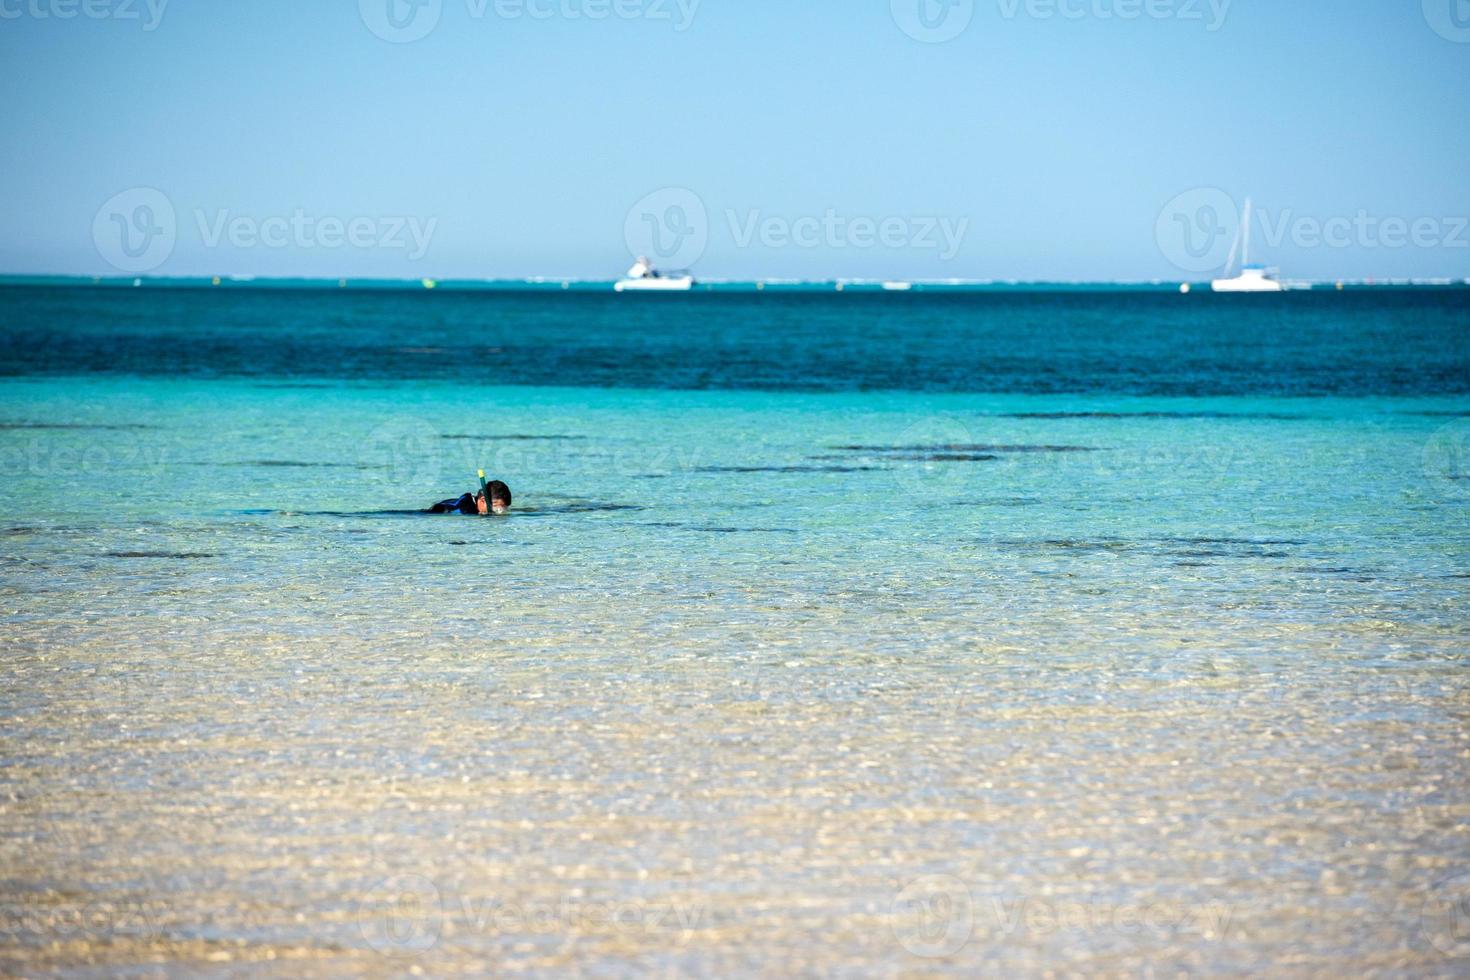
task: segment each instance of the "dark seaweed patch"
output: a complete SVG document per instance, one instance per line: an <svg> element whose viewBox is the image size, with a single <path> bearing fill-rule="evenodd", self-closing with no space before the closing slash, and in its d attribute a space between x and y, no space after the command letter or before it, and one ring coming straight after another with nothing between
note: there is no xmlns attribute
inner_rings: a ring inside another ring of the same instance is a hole
<svg viewBox="0 0 1470 980"><path fill-rule="evenodd" d="M1470 417L1470 410L1428 410L1424 411L1405 412L1401 414L1423 417L1436 418L1451 418Z"/></svg>
<svg viewBox="0 0 1470 980"><path fill-rule="evenodd" d="M340 386L323 383L259 383L253 386L260 389L283 390L309 390L334 389Z"/></svg>
<svg viewBox="0 0 1470 980"><path fill-rule="evenodd" d="M985 541L991 547L1022 550L1051 550L1081 554L1092 553L1129 553L1166 559L1175 559L1172 564L1182 567L1210 567L1222 560L1283 559L1294 557L1290 552L1266 546L1303 543L1298 541L1272 540L1253 540L1230 538L1201 538L1158 538L1137 540L1064 538L1060 539Z"/></svg>
<svg viewBox="0 0 1470 980"><path fill-rule="evenodd" d="M998 416L1004 418L1042 420L1097 419L1240 419L1295 421L1310 418L1306 415L1282 413L1231 413L1210 411L1188 412L1155 411L1121 412L1081 411L1077 412L1034 412L1004 413Z"/></svg>
<svg viewBox="0 0 1470 980"><path fill-rule="evenodd" d="M1376 581L1377 576L1367 570L1347 567L1339 568L1298 567L1290 570L1295 573L1308 575L1339 576L1351 579L1353 581L1365 583Z"/></svg>
<svg viewBox="0 0 1470 980"><path fill-rule="evenodd" d="M705 526L691 526L687 529L698 532L726 534L745 533L785 533L794 534L799 533L796 529L788 528L752 528Z"/></svg>
<svg viewBox="0 0 1470 980"><path fill-rule="evenodd" d="M436 515L427 509L420 510L384 510L353 512L341 511L266 510L241 511L253 515L270 515L284 517L332 517L341 518L431 516L442 517L448 515Z"/></svg>
<svg viewBox="0 0 1470 980"><path fill-rule="evenodd" d="M1299 546L1307 543L1301 540L1285 539L1250 539L1227 537L1166 537L1155 539L1163 542L1193 545L1273 546Z"/></svg>
<svg viewBox="0 0 1470 980"><path fill-rule="evenodd" d="M914 454L890 455L885 458L901 461L941 462L970 462L993 461L997 460L1001 457L992 454L972 453L936 453L932 454Z"/></svg>
<svg viewBox="0 0 1470 980"><path fill-rule="evenodd" d="M876 466L854 465L830 465L822 466L800 465L788 465L784 466L710 466L700 467L695 471L705 473L736 473L740 474L763 473L849 473L874 471L884 468Z"/></svg>
<svg viewBox="0 0 1470 980"><path fill-rule="evenodd" d="M497 519L520 517L535 517L552 515L645 510L644 506L628 504L604 504L589 502L573 502L568 504L539 507L515 507L507 515L497 515ZM340 511L258 511L253 513L266 513L286 517L325 517L348 518L411 517L432 517L440 520L458 517L467 517L475 515L435 514L427 509L415 510L383 510L352 512Z"/></svg>
<svg viewBox="0 0 1470 980"><path fill-rule="evenodd" d="M127 559L204 559L220 557L216 554L200 552L133 551L117 551L106 553L108 557Z"/></svg>
<svg viewBox="0 0 1470 980"><path fill-rule="evenodd" d="M1098 540L1076 539L1047 539L1043 540L1021 540L989 542L997 547L1023 549L1049 549L1085 552L1118 551L1129 550L1136 547L1135 543L1114 539Z"/></svg>
<svg viewBox="0 0 1470 980"><path fill-rule="evenodd" d="M1284 558L1291 557L1288 552L1264 550L1253 547L1237 547L1232 549L1208 548L1199 548L1167 553L1174 554L1188 558L1206 557L1211 558Z"/></svg>
<svg viewBox="0 0 1470 980"><path fill-rule="evenodd" d="M9 422L0 422L0 430L60 430L83 431L130 431L155 429L159 427L142 424L109 424L67 423Z"/></svg>
<svg viewBox="0 0 1470 980"><path fill-rule="evenodd" d="M521 508L510 511L511 517L517 514L528 515L553 515L632 511L639 511L647 509L641 505L625 504L610 504L591 502L573 502L566 504L544 507Z"/></svg>
<svg viewBox="0 0 1470 980"><path fill-rule="evenodd" d="M348 463L279 460L252 460L223 463L194 463L190 465L209 466L257 467L278 468L327 468L364 470L388 468L386 464Z"/></svg>
<svg viewBox="0 0 1470 980"><path fill-rule="evenodd" d="M835 449L850 452L905 453L921 454L926 453L1068 453L1101 451L1095 448L1069 445L991 444L934 444L930 445L896 446L877 446L849 445L832 447Z"/></svg>
<svg viewBox="0 0 1470 980"><path fill-rule="evenodd" d="M1134 547L1131 542L1116 540L1049 539L1038 543L1044 547L1065 550L1088 551L1115 551L1128 550Z"/></svg>
<svg viewBox="0 0 1470 980"><path fill-rule="evenodd" d="M465 441L566 441L585 440L587 436L575 435L541 435L519 434L493 435L473 435L451 434L439 436L442 440Z"/></svg>

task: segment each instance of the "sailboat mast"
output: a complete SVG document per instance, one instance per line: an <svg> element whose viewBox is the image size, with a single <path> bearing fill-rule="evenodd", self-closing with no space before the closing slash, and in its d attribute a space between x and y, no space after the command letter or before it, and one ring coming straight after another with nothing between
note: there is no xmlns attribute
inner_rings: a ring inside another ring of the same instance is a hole
<svg viewBox="0 0 1470 980"><path fill-rule="evenodd" d="M1249 253L1251 226L1251 218L1252 202L1248 196L1245 202L1242 228L1243 242L1242 267L1250 265L1250 257Z"/></svg>

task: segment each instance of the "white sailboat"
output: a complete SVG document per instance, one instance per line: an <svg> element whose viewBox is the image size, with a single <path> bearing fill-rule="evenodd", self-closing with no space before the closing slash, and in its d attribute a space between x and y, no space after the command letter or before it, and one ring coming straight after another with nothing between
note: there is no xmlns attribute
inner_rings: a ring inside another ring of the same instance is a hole
<svg viewBox="0 0 1470 980"><path fill-rule="evenodd" d="M629 270L625 278L616 282L614 288L616 292L635 291L689 291L695 282L691 274L664 275L655 269L647 258L640 256Z"/></svg>
<svg viewBox="0 0 1470 980"><path fill-rule="evenodd" d="M1237 250L1241 250L1241 268L1236 276L1212 281L1212 290L1216 292L1233 293L1258 292L1284 292L1284 286L1274 278L1274 270L1269 270L1264 266L1251 264L1249 259L1252 201L1247 197L1240 227L1230 252L1224 271L1227 277L1235 261Z"/></svg>

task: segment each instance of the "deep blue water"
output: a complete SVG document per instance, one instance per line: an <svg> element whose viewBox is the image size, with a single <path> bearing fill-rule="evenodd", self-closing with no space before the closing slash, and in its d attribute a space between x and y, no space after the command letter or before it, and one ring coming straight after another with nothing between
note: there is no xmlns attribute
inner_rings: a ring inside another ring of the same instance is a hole
<svg viewBox="0 0 1470 980"><path fill-rule="evenodd" d="M1432 396L1470 393L1470 289L1316 291L1257 297L1137 291L859 293L698 293L685 296L634 297L592 292L511 292L0 287L0 376L138 375L156 377L392 381L430 380L480 385L716 390L1203 396Z"/></svg>

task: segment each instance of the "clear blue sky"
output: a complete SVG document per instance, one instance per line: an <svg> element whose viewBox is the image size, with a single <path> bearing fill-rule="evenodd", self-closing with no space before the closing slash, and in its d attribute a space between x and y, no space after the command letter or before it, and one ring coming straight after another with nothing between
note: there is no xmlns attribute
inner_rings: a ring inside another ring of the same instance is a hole
<svg viewBox="0 0 1470 980"><path fill-rule="evenodd" d="M1131 0L1142 16L1120 18L1130 0L1058 0L1068 12L1006 0L976 0L968 27L947 43L921 43L900 28L920 0L700 0L685 30L679 0L531 0L552 16L535 18L502 0L443 0L436 27L415 42L389 43L368 28L389 0L169 0L152 30L148 0L0 0L0 83L7 96L0 138L0 272L115 274L93 232L103 202L135 186L159 189L175 211L175 241L155 274L454 277L538 275L611 278L629 265L629 208L666 186L692 190L707 214L693 271L709 277L874 276L1079 279L1185 278L1159 234L1161 209L1191 188L1221 188L1237 204L1249 193L1273 224L1289 215L1292 231L1273 244L1257 233L1256 256L1292 276L1470 275L1470 236L1454 219L1470 214L1470 38L1469 2L1445 0L1440 33L1418 0L1233 0L1216 29L1210 0ZM1421 221L1421 246L1384 247L1378 225L1358 226L1342 247L1300 240L1300 220L1353 219ZM297 212L311 219L360 220L360 248L281 228ZM845 228L814 230L828 211L843 221L897 219L891 247L862 247ZM276 217L280 248L208 233L222 219L244 218L246 232ZM953 255L924 218L968 223ZM810 246L784 243L779 230L804 218ZM422 257L396 218L431 230ZM626 15L590 20L599 1ZM741 236L771 218L773 233Z"/></svg>

